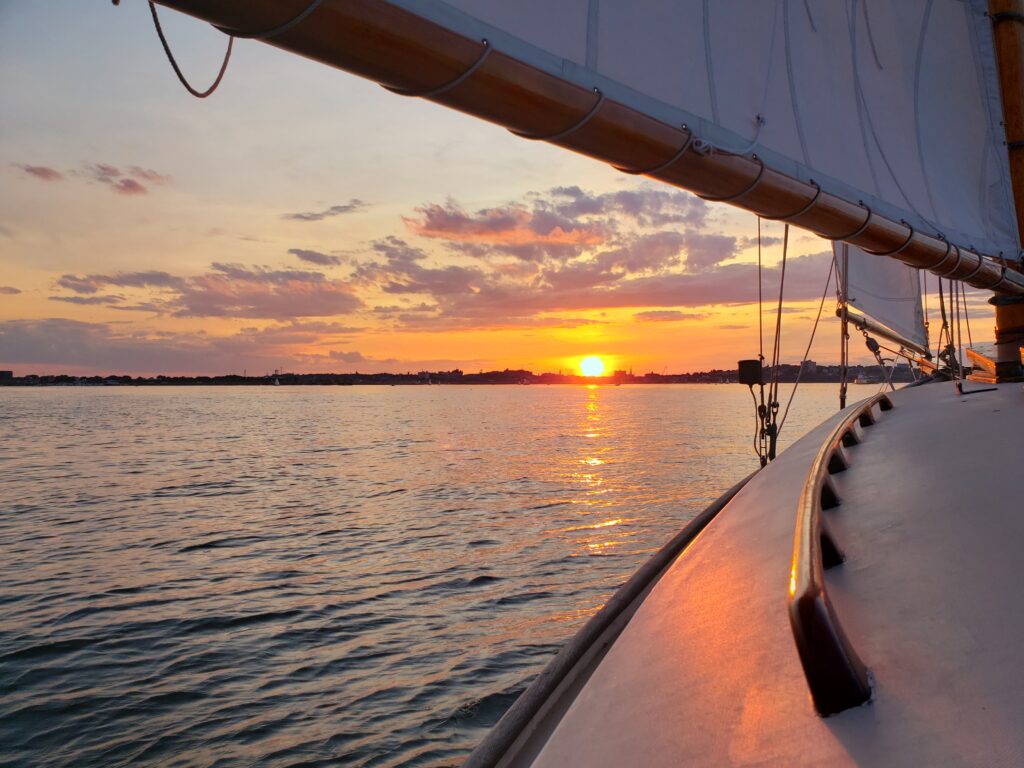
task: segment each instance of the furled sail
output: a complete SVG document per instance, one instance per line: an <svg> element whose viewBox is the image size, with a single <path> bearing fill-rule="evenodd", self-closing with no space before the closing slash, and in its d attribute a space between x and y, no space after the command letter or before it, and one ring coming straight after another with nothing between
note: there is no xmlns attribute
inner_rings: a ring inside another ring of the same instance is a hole
<svg viewBox="0 0 1024 768"><path fill-rule="evenodd" d="M983 0L850 0L821 3L796 0L311 0L158 0L212 22L237 36L254 37L377 80L398 93L428 98L506 126L526 138L547 140L692 190L708 199L730 202L770 218L785 219L823 235L985 288L1024 294L1024 276L1013 267L1020 254L1009 174L992 32Z"/></svg>
<svg viewBox="0 0 1024 768"><path fill-rule="evenodd" d="M465 34L481 38L539 68L559 73L642 111L694 127L701 141L741 154L756 152L769 166L864 201L870 208L984 250L1014 254L1019 250L1003 137L990 25L984 0L854 0L822 3L805 0L491 0L394 0L396 4Z"/></svg>
<svg viewBox="0 0 1024 768"><path fill-rule="evenodd" d="M840 246L835 246L840 282L844 287L849 307L856 310L896 333L891 338L910 341L920 349L928 349L928 340L924 319L919 271L897 261L878 257L853 246Z"/></svg>

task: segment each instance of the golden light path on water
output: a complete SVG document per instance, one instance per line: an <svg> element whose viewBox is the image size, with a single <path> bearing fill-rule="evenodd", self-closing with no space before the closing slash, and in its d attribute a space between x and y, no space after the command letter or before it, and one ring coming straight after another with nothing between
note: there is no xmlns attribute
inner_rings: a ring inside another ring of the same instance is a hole
<svg viewBox="0 0 1024 768"><path fill-rule="evenodd" d="M299 762L389 766L458 763L559 648L635 569L704 506L755 466L748 392L738 385L539 386L68 388L2 390L6 437L0 444L0 479L6 490L0 537L5 556L0 565L0 764L50 766L162 765L182 759L192 764L291 766ZM805 385L782 438L785 443L835 410L835 390L828 385Z"/></svg>

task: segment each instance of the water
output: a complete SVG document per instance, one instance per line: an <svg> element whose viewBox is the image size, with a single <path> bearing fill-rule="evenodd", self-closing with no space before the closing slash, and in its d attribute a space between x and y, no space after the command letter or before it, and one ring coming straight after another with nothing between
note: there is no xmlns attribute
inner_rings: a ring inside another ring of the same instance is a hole
<svg viewBox="0 0 1024 768"><path fill-rule="evenodd" d="M0 390L0 765L63 766L389 766L458 764L564 642L650 554L722 491L754 468L752 404L745 387L661 385L610 387L61 388ZM836 409L834 385L803 385L786 431L791 440Z"/></svg>

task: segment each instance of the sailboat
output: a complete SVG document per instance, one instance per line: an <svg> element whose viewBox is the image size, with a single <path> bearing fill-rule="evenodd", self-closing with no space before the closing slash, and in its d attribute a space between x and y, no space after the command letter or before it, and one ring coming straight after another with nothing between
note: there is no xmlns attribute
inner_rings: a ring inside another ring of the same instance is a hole
<svg viewBox="0 0 1024 768"><path fill-rule="evenodd" d="M505 127L525 139L544 141L821 236L836 244L845 365L849 335L862 331L882 355L880 338L930 376L850 405L775 456L777 395L769 380L760 435L764 465L700 514L634 575L531 684L469 758L468 766L885 765L1010 765L1024 756L1024 606L1019 554L1024 546L1019 482L1024 406L1020 383L1024 316L1021 244L1024 219L1024 3L1018 0L837 0L827 3L756 0L159 0L159 4L199 17L235 38L253 38L377 82L399 95L425 98ZM974 371L968 379L956 322L964 285L992 293L996 327L995 353L969 355ZM921 280L931 274L950 310L934 356L921 319ZM759 358L741 367L741 377L760 392L771 373Z"/></svg>

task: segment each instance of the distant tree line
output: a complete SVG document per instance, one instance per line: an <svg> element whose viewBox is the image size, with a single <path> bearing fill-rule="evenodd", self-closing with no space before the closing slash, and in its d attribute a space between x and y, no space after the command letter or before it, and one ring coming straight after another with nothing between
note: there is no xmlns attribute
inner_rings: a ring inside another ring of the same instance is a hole
<svg viewBox="0 0 1024 768"><path fill-rule="evenodd" d="M454 369L449 371L427 371L399 373L278 373L259 376L245 376L233 374L213 376L177 376L159 375L147 377L126 375L78 376L67 374L9 376L0 376L0 386L183 386L206 385L226 386L251 385L309 385L330 386L369 385L501 384L613 384L710 383L735 383L738 377L735 369L719 369L690 373L662 374L652 372L634 375L631 371L616 371L608 376L592 377L560 373L536 373L521 369L468 373ZM839 382L841 373L839 366L825 366L806 361L802 366L785 364L778 367L778 379L784 383L796 382L798 374L802 382ZM849 366L848 380L883 381L889 379L889 370L876 366ZM908 382L914 378L910 365L900 364L892 372L892 382ZM766 367L764 373L766 381L773 371Z"/></svg>

